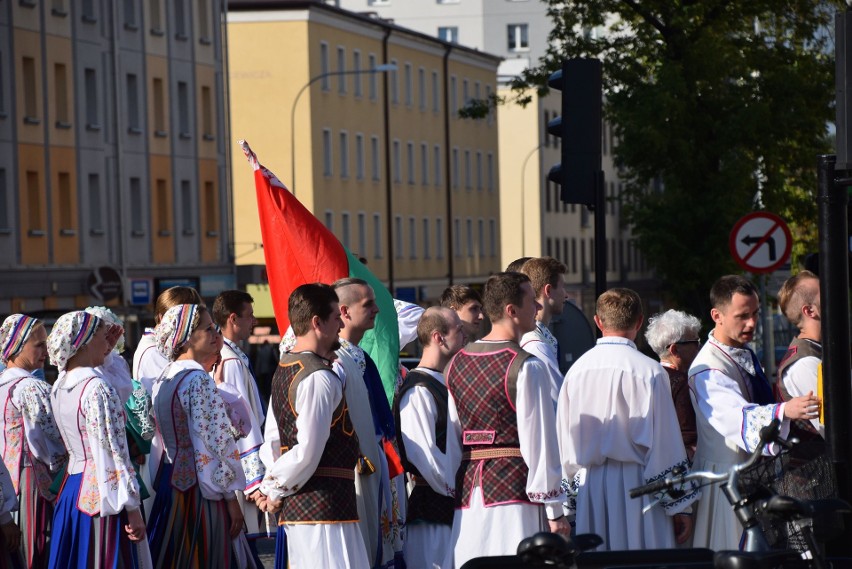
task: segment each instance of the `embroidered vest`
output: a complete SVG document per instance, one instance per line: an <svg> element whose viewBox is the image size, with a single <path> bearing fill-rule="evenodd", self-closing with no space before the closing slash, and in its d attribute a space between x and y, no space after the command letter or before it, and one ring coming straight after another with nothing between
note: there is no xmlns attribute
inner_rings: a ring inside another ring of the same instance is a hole
<svg viewBox="0 0 852 569"><path fill-rule="evenodd" d="M804 339L794 338L779 365L776 384L776 396L778 401L785 402L793 398L782 381L784 371L798 361L806 357L816 357L822 360L822 349L819 343ZM824 440L810 421L798 419L791 421L790 435L799 438L800 443L791 450L791 456L795 458L813 458L828 451Z"/></svg>
<svg viewBox="0 0 852 569"><path fill-rule="evenodd" d="M720 371L736 382L743 398L750 402L754 402L754 396L750 387L751 380L752 376L735 362L724 350L713 344L708 342L701 349L690 367L689 372L690 378L706 370L715 369Z"/></svg>
<svg viewBox="0 0 852 569"><path fill-rule="evenodd" d="M526 491L528 468L521 455L515 403L518 374L524 361L531 356L514 341L471 343L456 355L450 363L446 376L448 390L453 396L461 426L463 442L465 449L459 469L456 474L456 508L468 507L474 485L479 485L483 493L484 504L488 506L515 502L530 503Z"/></svg>
<svg viewBox="0 0 852 569"><path fill-rule="evenodd" d="M454 498L435 492L421 476L415 465L408 460L402 436L397 438L400 456L405 471L413 474L415 486L408 500L407 522L420 521L448 525L452 525L453 520ZM393 413L396 426L401 429L400 402L404 394L415 387L420 386L428 390L436 403L437 411L435 422L435 436L436 446L442 453L446 453L448 391L445 385L430 375L421 371L413 370L407 374L394 399Z"/></svg>
<svg viewBox="0 0 852 569"><path fill-rule="evenodd" d="M354 477L354 470L360 455L358 439L348 414L344 397L333 414L328 439L315 472L305 485L294 494L283 498L282 511L278 514L279 525L298 523L341 523L358 521ZM273 377L271 406L278 426L282 454L297 444L297 433L295 405L298 384L312 373L322 370L331 371L331 367L322 359L310 352L284 354Z"/></svg>
<svg viewBox="0 0 852 569"><path fill-rule="evenodd" d="M192 442L190 435L189 424L185 411L182 406L178 392L180 386L193 372L205 373L199 370L184 370L170 380L162 381L153 404L164 449L162 461L172 462L171 486L179 491L185 492L194 486L197 482L197 475Z"/></svg>

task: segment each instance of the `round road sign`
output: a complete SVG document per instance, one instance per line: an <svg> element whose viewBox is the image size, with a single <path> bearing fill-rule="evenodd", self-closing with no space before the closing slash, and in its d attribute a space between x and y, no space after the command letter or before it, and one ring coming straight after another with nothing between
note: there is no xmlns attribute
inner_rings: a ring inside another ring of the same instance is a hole
<svg viewBox="0 0 852 569"><path fill-rule="evenodd" d="M770 273L783 266L789 259L792 246L792 239L790 231L785 222L775 214L761 211L751 213L743 217L736 223L731 232L729 242L729 248L734 259L743 269L755 273Z"/></svg>

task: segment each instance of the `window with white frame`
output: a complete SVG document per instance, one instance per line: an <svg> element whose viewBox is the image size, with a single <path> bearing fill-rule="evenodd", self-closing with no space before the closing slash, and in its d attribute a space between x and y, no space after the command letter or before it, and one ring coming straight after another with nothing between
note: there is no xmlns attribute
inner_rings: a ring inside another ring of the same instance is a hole
<svg viewBox="0 0 852 569"><path fill-rule="evenodd" d="M332 176L333 172L332 155L332 134L330 129L323 129L322 134L323 156L323 172L324 176Z"/></svg>
<svg viewBox="0 0 852 569"><path fill-rule="evenodd" d="M334 232L333 214L333 210L325 210L325 225L328 230Z"/></svg>
<svg viewBox="0 0 852 569"><path fill-rule="evenodd" d="M451 173L452 187L456 190L459 186L459 153L458 148L452 148L452 169Z"/></svg>
<svg viewBox="0 0 852 569"><path fill-rule="evenodd" d="M478 256L481 258L485 256L485 243L484 239L485 235L484 224L484 220L480 217L477 222L477 226L478 232L477 231L478 241Z"/></svg>
<svg viewBox="0 0 852 569"><path fill-rule="evenodd" d="M450 76L450 109L451 115L455 116L458 111L457 86L457 80L455 76Z"/></svg>
<svg viewBox="0 0 852 569"><path fill-rule="evenodd" d="M419 109L421 112L426 110L426 80L425 69L421 67L418 70L418 89Z"/></svg>
<svg viewBox="0 0 852 569"><path fill-rule="evenodd" d="M411 140L407 144L407 156L408 178L408 184L415 184L415 159L414 144Z"/></svg>
<svg viewBox="0 0 852 569"><path fill-rule="evenodd" d="M493 153L488 152L487 157L487 163L486 167L487 183L487 189L490 193L494 191L494 160Z"/></svg>
<svg viewBox="0 0 852 569"><path fill-rule="evenodd" d="M472 218L467 218L465 227L466 229L466 234L467 256L470 257L474 256L473 226L473 222Z"/></svg>
<svg viewBox="0 0 852 569"><path fill-rule="evenodd" d="M436 245L436 259L444 259L444 243L443 239L444 235L443 230L443 218L436 218L435 223Z"/></svg>
<svg viewBox="0 0 852 569"><path fill-rule="evenodd" d="M438 72L433 70L431 76L432 74L432 111L436 113L440 112L440 82Z"/></svg>
<svg viewBox="0 0 852 569"><path fill-rule="evenodd" d="M472 188L472 176L471 159L471 155L470 150L465 150L464 153L465 182L465 187L468 191Z"/></svg>
<svg viewBox="0 0 852 569"><path fill-rule="evenodd" d="M345 131L341 131L339 135L340 149L340 174L341 178L349 178L349 162L348 139L348 133Z"/></svg>
<svg viewBox="0 0 852 569"><path fill-rule="evenodd" d="M320 82L322 91L330 91L330 79L328 75L330 72L329 51L327 42L320 42L320 73L323 77Z"/></svg>
<svg viewBox="0 0 852 569"><path fill-rule="evenodd" d="M455 217L453 224L454 250L454 255L457 257L461 257L462 253L461 225L460 219Z"/></svg>
<svg viewBox="0 0 852 569"><path fill-rule="evenodd" d="M430 227L429 218L423 218L422 223L422 227L423 235L422 233L423 249L423 259L431 259L430 244L430 233L429 231Z"/></svg>
<svg viewBox="0 0 852 569"><path fill-rule="evenodd" d="M391 101L394 105L399 103L399 83L397 67L397 60L391 60L391 64L395 67L388 73L388 77L390 81Z"/></svg>
<svg viewBox="0 0 852 569"><path fill-rule="evenodd" d="M341 232L340 236L341 242L346 249L351 249L350 238L350 214L347 212L341 212Z"/></svg>
<svg viewBox="0 0 852 569"><path fill-rule="evenodd" d="M393 182L401 182L401 157L400 140L394 140L393 143L392 148Z"/></svg>
<svg viewBox="0 0 852 569"><path fill-rule="evenodd" d="M490 251L489 252L491 257L496 257L497 253L497 228L495 219L491 218L489 221L489 240L490 244L489 247Z"/></svg>
<svg viewBox="0 0 852 569"><path fill-rule="evenodd" d="M466 106L470 102L469 86L469 81L465 77L462 81L462 107Z"/></svg>
<svg viewBox="0 0 852 569"><path fill-rule="evenodd" d="M444 27L438 27L438 31L437 36L440 40L450 43L458 43L459 39L458 30L458 26L448 26Z"/></svg>
<svg viewBox="0 0 852 569"><path fill-rule="evenodd" d="M375 101L377 99L377 95L378 87L377 89L378 76L377 78L378 73L373 72L369 72L368 75L369 87L369 91L368 96L371 101ZM377 65L376 60L376 56L373 54L369 54L368 59L368 69L375 69Z"/></svg>
<svg viewBox="0 0 852 569"><path fill-rule="evenodd" d="M361 63L361 52L357 50L353 50L353 71L355 72L353 76L354 90L354 96L360 98L362 95L362 84Z"/></svg>
<svg viewBox="0 0 852 569"><path fill-rule="evenodd" d="M395 228L394 243L395 246L394 257L400 260L403 256L402 248L403 244L403 238L402 217L398 215L394 217L394 230Z"/></svg>
<svg viewBox="0 0 852 569"><path fill-rule="evenodd" d="M347 91L346 85L347 75L343 74L346 72L346 55L345 48L341 46L337 46L337 68L338 78L337 76L338 84L338 94L345 94Z"/></svg>
<svg viewBox="0 0 852 569"><path fill-rule="evenodd" d="M528 28L528 24L510 24L507 26L508 40L508 51L529 51Z"/></svg>
<svg viewBox="0 0 852 569"><path fill-rule="evenodd" d="M482 155L481 151L476 151L476 187L479 192L483 189L483 170Z"/></svg>
<svg viewBox="0 0 852 569"><path fill-rule="evenodd" d="M409 256L412 260L417 258L416 240L416 218L412 216L409 219Z"/></svg>
<svg viewBox="0 0 852 569"><path fill-rule="evenodd" d="M382 230L381 215L378 213L373 213L373 224L374 258L378 259L382 258Z"/></svg>
<svg viewBox="0 0 852 569"><path fill-rule="evenodd" d="M357 133L355 141L356 143L356 154L355 158L356 162L356 179L363 180L365 176L365 158L364 137L362 133Z"/></svg>
<svg viewBox="0 0 852 569"><path fill-rule="evenodd" d="M405 105L409 107L413 106L413 82L412 65L409 63L404 63L404 81L405 85L404 87L405 91L404 93Z"/></svg>
<svg viewBox="0 0 852 569"><path fill-rule="evenodd" d="M441 146L436 144L434 147L433 156L434 180L434 184L437 188L441 183Z"/></svg>
<svg viewBox="0 0 852 569"><path fill-rule="evenodd" d="M380 180L380 156L379 154L380 150L378 136L371 136L371 176L374 181Z"/></svg>
<svg viewBox="0 0 852 569"><path fill-rule="evenodd" d="M358 212L358 255L362 256L366 258L367 254L366 245L366 214L363 212Z"/></svg>
<svg viewBox="0 0 852 569"><path fill-rule="evenodd" d="M425 142L421 142L421 183L424 187L429 184L428 175L429 170L428 163L428 144Z"/></svg>

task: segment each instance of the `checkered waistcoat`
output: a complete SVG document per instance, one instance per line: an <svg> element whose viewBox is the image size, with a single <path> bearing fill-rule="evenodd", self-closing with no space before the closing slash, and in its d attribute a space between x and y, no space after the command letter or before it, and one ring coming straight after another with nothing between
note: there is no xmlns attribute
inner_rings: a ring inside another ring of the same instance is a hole
<svg viewBox="0 0 852 569"><path fill-rule="evenodd" d="M456 474L456 508L468 508L474 485L479 485L482 489L485 506L509 503L530 503L526 490L528 467L521 456L515 406L517 377L523 363L530 355L512 341L471 343L456 355L449 365L446 376L448 389L455 403L462 432L464 450L461 464Z"/></svg>
<svg viewBox="0 0 852 569"><path fill-rule="evenodd" d="M790 422L790 437L796 436L801 442L794 446L790 453L792 457L806 459L813 458L828 451L823 438L809 420L797 419ZM793 398L782 381L785 370L800 359L810 356L822 359L822 350L821 345L804 339L794 338L790 344L787 351L781 361L777 372L776 389L776 399L782 402L786 402Z"/></svg>
<svg viewBox="0 0 852 569"><path fill-rule="evenodd" d="M415 485L409 498L406 516L408 522L421 521L452 526L454 511L454 498L435 492L422 477L416 466L409 462L402 437L397 437L400 459L405 470L413 475ZM418 386L426 388L434 399L437 410L434 427L436 446L442 453L446 452L448 391L446 387L433 377L421 371L414 370L408 373L394 398L393 414L396 425L400 428L401 420L399 403L406 392Z"/></svg>
<svg viewBox="0 0 852 569"><path fill-rule="evenodd" d="M354 477L354 470L358 460L360 447L343 398L334 412L330 429L330 433L316 470L306 484L294 494L284 498L278 524L315 523L341 523L358 521ZM317 371L323 370L332 371L327 361L309 352L283 355L272 380L272 408L279 430L282 454L297 444L296 413L294 409L298 385L305 378Z"/></svg>

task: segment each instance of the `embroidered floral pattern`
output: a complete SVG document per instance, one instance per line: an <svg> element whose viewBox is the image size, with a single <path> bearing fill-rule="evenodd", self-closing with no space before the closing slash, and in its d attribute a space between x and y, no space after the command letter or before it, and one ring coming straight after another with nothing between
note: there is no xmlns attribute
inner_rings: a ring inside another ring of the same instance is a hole
<svg viewBox="0 0 852 569"><path fill-rule="evenodd" d="M259 446L242 454L240 458L246 480L246 486L245 491L248 492L260 484L265 474L265 467L261 461L259 453L260 448Z"/></svg>
<svg viewBox="0 0 852 569"><path fill-rule="evenodd" d="M679 488L675 488L677 497L673 498L667 493L660 493L655 496L661 499L661 504L664 509L668 510L684 503L689 503L695 500L698 496L700 492L695 481L691 481L684 485L682 484ZM689 468L689 461L685 457L682 461L669 467L657 475L646 480L646 484L662 479L676 471L679 472L688 472Z"/></svg>
<svg viewBox="0 0 852 569"><path fill-rule="evenodd" d="M747 451L752 452L760 443L760 430L774 419L778 412L779 405L747 405L742 409L743 417L742 439Z"/></svg>
<svg viewBox="0 0 852 569"><path fill-rule="evenodd" d="M548 327L538 320L536 323L538 329L543 338L553 349L556 353L558 346L558 342L554 335L551 332Z"/></svg>
<svg viewBox="0 0 852 569"><path fill-rule="evenodd" d="M127 412L133 415L140 437L144 440L151 440L156 432L156 425L153 411L151 398L147 391L141 383L134 379L132 380L133 390L130 397L125 406Z"/></svg>
<svg viewBox="0 0 852 569"><path fill-rule="evenodd" d="M100 510L100 493L98 490L98 480L96 466L91 462L87 462L83 474L83 481L80 488L80 492L77 503L79 509L83 512L91 516L97 515Z"/></svg>
<svg viewBox="0 0 852 569"><path fill-rule="evenodd" d="M353 359L358 365L363 376L366 370L366 360L364 352L360 347L343 338L340 338L341 349L345 350Z"/></svg>

